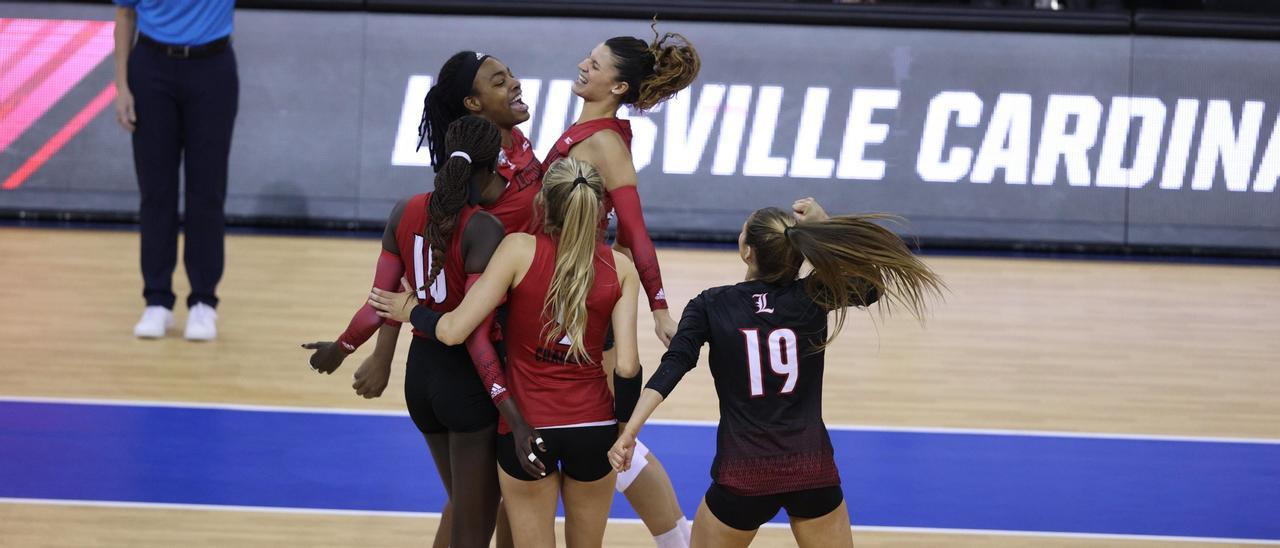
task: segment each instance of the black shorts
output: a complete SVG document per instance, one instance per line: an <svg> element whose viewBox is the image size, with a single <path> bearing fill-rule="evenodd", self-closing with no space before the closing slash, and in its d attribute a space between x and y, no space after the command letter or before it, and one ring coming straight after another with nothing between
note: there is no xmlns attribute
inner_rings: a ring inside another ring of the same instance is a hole
<svg viewBox="0 0 1280 548"><path fill-rule="evenodd" d="M719 484L713 482L705 495L705 501L708 508L715 517L723 523L735 529L746 531L754 531L774 517L780 509L786 509L788 516L796 518L816 518L829 514L843 503L843 495L840 485L760 496L735 495Z"/></svg>
<svg viewBox="0 0 1280 548"><path fill-rule="evenodd" d="M464 346L446 346L436 341L414 336L409 350L405 378L405 399L410 416L419 430L425 434L445 432L474 432L496 424L497 411L483 385Z"/></svg>
<svg viewBox="0 0 1280 548"><path fill-rule="evenodd" d="M548 474L560 469L567 476L577 481L586 482L595 481L607 476L612 469L607 455L618 435L617 424L610 425L541 429L537 430L547 450L543 453L535 446L533 450L544 465ZM517 456L513 433L498 436L497 446L498 462L505 473L520 480L529 481L540 479L527 474L516 459L525 457Z"/></svg>

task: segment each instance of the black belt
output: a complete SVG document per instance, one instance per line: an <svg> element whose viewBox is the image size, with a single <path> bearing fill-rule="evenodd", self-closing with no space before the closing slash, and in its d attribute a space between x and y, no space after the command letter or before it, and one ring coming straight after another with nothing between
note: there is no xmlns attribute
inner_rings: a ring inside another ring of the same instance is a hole
<svg viewBox="0 0 1280 548"><path fill-rule="evenodd" d="M191 46L166 44L139 32L137 42L152 47L169 57L179 59L208 57L225 51L230 45L230 36L225 37L203 44Z"/></svg>

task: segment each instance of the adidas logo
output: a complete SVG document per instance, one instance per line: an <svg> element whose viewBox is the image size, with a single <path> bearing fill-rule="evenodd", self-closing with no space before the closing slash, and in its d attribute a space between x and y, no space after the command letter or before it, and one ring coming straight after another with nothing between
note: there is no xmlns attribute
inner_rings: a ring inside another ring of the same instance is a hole
<svg viewBox="0 0 1280 548"><path fill-rule="evenodd" d="M666 300L665 291L662 287L657 292L655 298L657 300Z"/></svg>
<svg viewBox="0 0 1280 548"><path fill-rule="evenodd" d="M495 383L491 386L489 394L491 398L496 397L506 391L506 389L500 385Z"/></svg>
<svg viewBox="0 0 1280 548"><path fill-rule="evenodd" d="M348 353L353 352L356 348L355 346L345 341L340 341L342 348L346 350Z"/></svg>
<svg viewBox="0 0 1280 548"><path fill-rule="evenodd" d="M562 337L558 343L559 345L570 346L573 344L572 340L568 334L567 334Z"/></svg>

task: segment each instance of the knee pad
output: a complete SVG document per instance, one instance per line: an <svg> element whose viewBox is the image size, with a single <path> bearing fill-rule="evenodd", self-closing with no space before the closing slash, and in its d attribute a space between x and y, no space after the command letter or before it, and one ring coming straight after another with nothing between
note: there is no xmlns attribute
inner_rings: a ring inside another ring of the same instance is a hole
<svg viewBox="0 0 1280 548"><path fill-rule="evenodd" d="M631 461L630 469L624 472L618 474L615 487L619 493L625 492L638 476L641 472L648 462L646 457L649 453L648 449L641 441L637 439L636 444Z"/></svg>

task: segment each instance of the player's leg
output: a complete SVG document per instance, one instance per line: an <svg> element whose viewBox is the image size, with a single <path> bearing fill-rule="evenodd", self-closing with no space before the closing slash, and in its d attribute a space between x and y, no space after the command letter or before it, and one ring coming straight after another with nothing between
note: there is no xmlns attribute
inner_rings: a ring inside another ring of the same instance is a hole
<svg viewBox="0 0 1280 548"><path fill-rule="evenodd" d="M494 539L496 548L514 548L514 543L510 522L506 514L506 501L500 502L497 516Z"/></svg>
<svg viewBox="0 0 1280 548"><path fill-rule="evenodd" d="M496 434L497 412L474 369L464 347L447 347L436 343L431 350L432 385L430 389L433 410L449 431L453 486L451 501L453 513L451 522L452 546L456 548L488 547L493 533L499 497L499 490L493 466L495 459L494 439Z"/></svg>
<svg viewBox="0 0 1280 548"><path fill-rule="evenodd" d="M521 533L513 539L517 548L552 548L556 546L554 528L561 475L558 471L549 470L547 476L537 479L526 479L514 477L500 464L497 471L503 497L503 503L511 529ZM528 477L522 470L518 470L521 476Z"/></svg>
<svg viewBox="0 0 1280 548"><path fill-rule="evenodd" d="M440 521L437 528L435 536L432 543L432 548L449 548L451 541L452 504L447 500L441 514Z"/></svg>
<svg viewBox="0 0 1280 548"><path fill-rule="evenodd" d="M739 530L725 524L710 511L704 498L697 512L693 523L690 546L694 548L735 548L748 546L754 538L758 529L746 530Z"/></svg>
<svg viewBox="0 0 1280 548"><path fill-rule="evenodd" d="M607 454L617 436L617 426L613 424L598 426L562 429L556 432L564 448L561 454L562 489L565 512L566 545L570 548L590 548L602 546L617 477L607 459Z"/></svg>
<svg viewBox="0 0 1280 548"><path fill-rule="evenodd" d="M671 481L660 461L638 440L630 469L618 475L617 490L623 493L634 510L654 538L658 548L682 548L688 546L691 531L689 523L680 507ZM612 330L606 337L606 350L603 355L603 367L612 392L612 375L616 362L616 356L612 349Z"/></svg>
<svg viewBox="0 0 1280 548"><path fill-rule="evenodd" d="M448 430L437 415L432 405L432 388L435 383L430 362L432 346L431 342L413 336L406 363L404 389L405 402L410 417L423 436L429 448L430 453L447 494L453 496L453 478ZM433 548L448 548L451 543L452 526L452 506L447 501L433 543Z"/></svg>
<svg viewBox="0 0 1280 548"><path fill-rule="evenodd" d="M624 494L632 507L645 524L659 548L680 548L689 546L690 525L679 505L670 479L660 461L639 440L629 470L618 475L617 489Z"/></svg>
<svg viewBox="0 0 1280 548"><path fill-rule="evenodd" d="M826 515L815 518L805 518L791 517L791 524L792 532L800 548L818 547L851 548L853 544L850 521L846 504L842 502L836 509Z"/></svg>
<svg viewBox="0 0 1280 548"><path fill-rule="evenodd" d="M834 486L791 493L783 496L783 503L789 516L793 535L801 548L816 547L844 547L849 548L853 546L848 510L840 486Z"/></svg>
<svg viewBox="0 0 1280 548"><path fill-rule="evenodd" d="M494 457L494 438L496 425L491 425L473 432L450 432L450 441L453 481L456 488L450 496L454 512L452 519L452 547L457 548L488 547L493 533L499 497L499 489L493 467Z"/></svg>
<svg viewBox="0 0 1280 548"><path fill-rule="evenodd" d="M578 481L566 476L563 480L562 487L564 496L566 541L567 548L598 548L602 545L612 501L615 477L612 471L596 481Z"/></svg>

